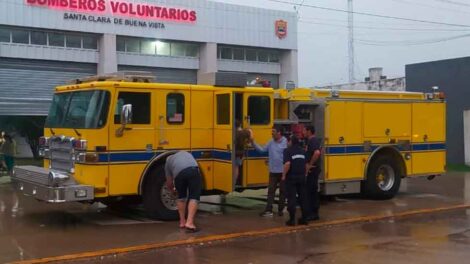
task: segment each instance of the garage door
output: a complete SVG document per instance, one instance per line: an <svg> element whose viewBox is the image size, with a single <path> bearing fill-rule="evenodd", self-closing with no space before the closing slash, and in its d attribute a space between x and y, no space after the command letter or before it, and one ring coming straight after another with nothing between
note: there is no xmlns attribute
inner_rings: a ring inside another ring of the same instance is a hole
<svg viewBox="0 0 470 264"><path fill-rule="evenodd" d="M47 115L54 88L59 85L62 85L71 80L85 76L96 75L97 69L96 64L76 63L66 62L35 60L28 60L4 58L0 58L0 116L43 116Z"/></svg>
<svg viewBox="0 0 470 264"><path fill-rule="evenodd" d="M195 70L163 68L143 67L135 66L119 65L118 68L119 71L143 71L150 72L156 76L156 82L161 83L172 83L193 84L197 84L197 71Z"/></svg>
<svg viewBox="0 0 470 264"><path fill-rule="evenodd" d="M248 73L247 76L248 81L254 80L258 77L260 77L271 82L271 86L274 88L279 88L279 75L271 74L260 74Z"/></svg>

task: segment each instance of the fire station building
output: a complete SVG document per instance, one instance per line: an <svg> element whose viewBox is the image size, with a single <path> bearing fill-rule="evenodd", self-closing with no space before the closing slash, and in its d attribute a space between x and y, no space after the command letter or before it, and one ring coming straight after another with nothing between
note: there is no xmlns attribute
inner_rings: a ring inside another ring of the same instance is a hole
<svg viewBox="0 0 470 264"><path fill-rule="evenodd" d="M297 82L297 25L296 13L227 4L202 0L1 0L0 4L0 116L43 116L47 114L54 87L76 78L119 71L146 71L155 74L157 82L199 84L209 72L245 72L250 80L260 77L271 82L273 87L282 87L289 81Z"/></svg>

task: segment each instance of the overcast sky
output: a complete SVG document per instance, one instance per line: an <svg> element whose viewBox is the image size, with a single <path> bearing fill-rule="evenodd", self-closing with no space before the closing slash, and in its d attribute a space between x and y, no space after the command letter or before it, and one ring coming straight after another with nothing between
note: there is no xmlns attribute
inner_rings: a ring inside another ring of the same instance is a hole
<svg viewBox="0 0 470 264"><path fill-rule="evenodd" d="M356 79L363 80L368 74L368 68L375 67L383 67L385 76L394 77L404 76L406 64L460 57L470 56L470 0L354 0L354 11L382 15L432 21L443 23L465 25L469 27L450 26L355 15L355 37ZM299 81L301 86L317 86L344 83L348 83L348 42L347 13L335 12L315 9L305 5L312 5L347 10L347 0L305 0L299 12L298 40L299 46ZM217 0L221 2L293 11L293 5L277 3L267 0ZM282 0L300 4L304 0Z"/></svg>

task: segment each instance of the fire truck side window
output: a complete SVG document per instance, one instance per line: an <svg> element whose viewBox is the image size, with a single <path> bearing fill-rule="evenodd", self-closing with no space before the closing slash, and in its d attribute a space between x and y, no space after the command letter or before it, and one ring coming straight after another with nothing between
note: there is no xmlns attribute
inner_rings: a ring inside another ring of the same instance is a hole
<svg viewBox="0 0 470 264"><path fill-rule="evenodd" d="M123 92L120 92L116 106L114 118L114 124L120 124L120 117L122 106L128 104L132 104L132 124L150 124L150 113L151 113L150 109L151 107L150 103L151 93Z"/></svg>
<svg viewBox="0 0 470 264"><path fill-rule="evenodd" d="M184 123L184 112L185 108L184 103L184 99L185 99L183 94L173 93L171 93L167 95L167 122L170 124L180 124Z"/></svg>
<svg viewBox="0 0 470 264"><path fill-rule="evenodd" d="M220 94L216 96L217 104L217 124L220 125L230 125L230 95L228 94Z"/></svg>
<svg viewBox="0 0 470 264"><path fill-rule="evenodd" d="M248 99L248 114L250 118L251 125L266 125L270 124L271 119L270 115L271 111L270 107L271 101L269 97L267 96L250 96Z"/></svg>

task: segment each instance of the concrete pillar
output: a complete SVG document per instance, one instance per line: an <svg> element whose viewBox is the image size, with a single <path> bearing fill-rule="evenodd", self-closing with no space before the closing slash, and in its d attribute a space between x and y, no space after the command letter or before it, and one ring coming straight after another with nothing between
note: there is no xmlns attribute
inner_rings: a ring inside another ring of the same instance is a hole
<svg viewBox="0 0 470 264"><path fill-rule="evenodd" d="M200 45L199 60L198 80L198 84L207 84L211 82L207 78L209 73L214 73L218 71L217 56L217 43L205 43Z"/></svg>
<svg viewBox="0 0 470 264"><path fill-rule="evenodd" d="M465 112L464 110L464 140L465 158L465 163L470 166L470 110L466 110Z"/></svg>
<svg viewBox="0 0 470 264"><path fill-rule="evenodd" d="M117 52L116 35L110 34L104 34L101 38L99 42L99 56L98 71L98 75L107 74L117 72L118 68L117 57Z"/></svg>
<svg viewBox="0 0 470 264"><path fill-rule="evenodd" d="M291 81L295 83L298 87L298 51L296 50L288 50L290 51L285 51L281 52L280 65L281 63L281 72L279 78L279 87L281 88L285 88L285 86L286 82Z"/></svg>

